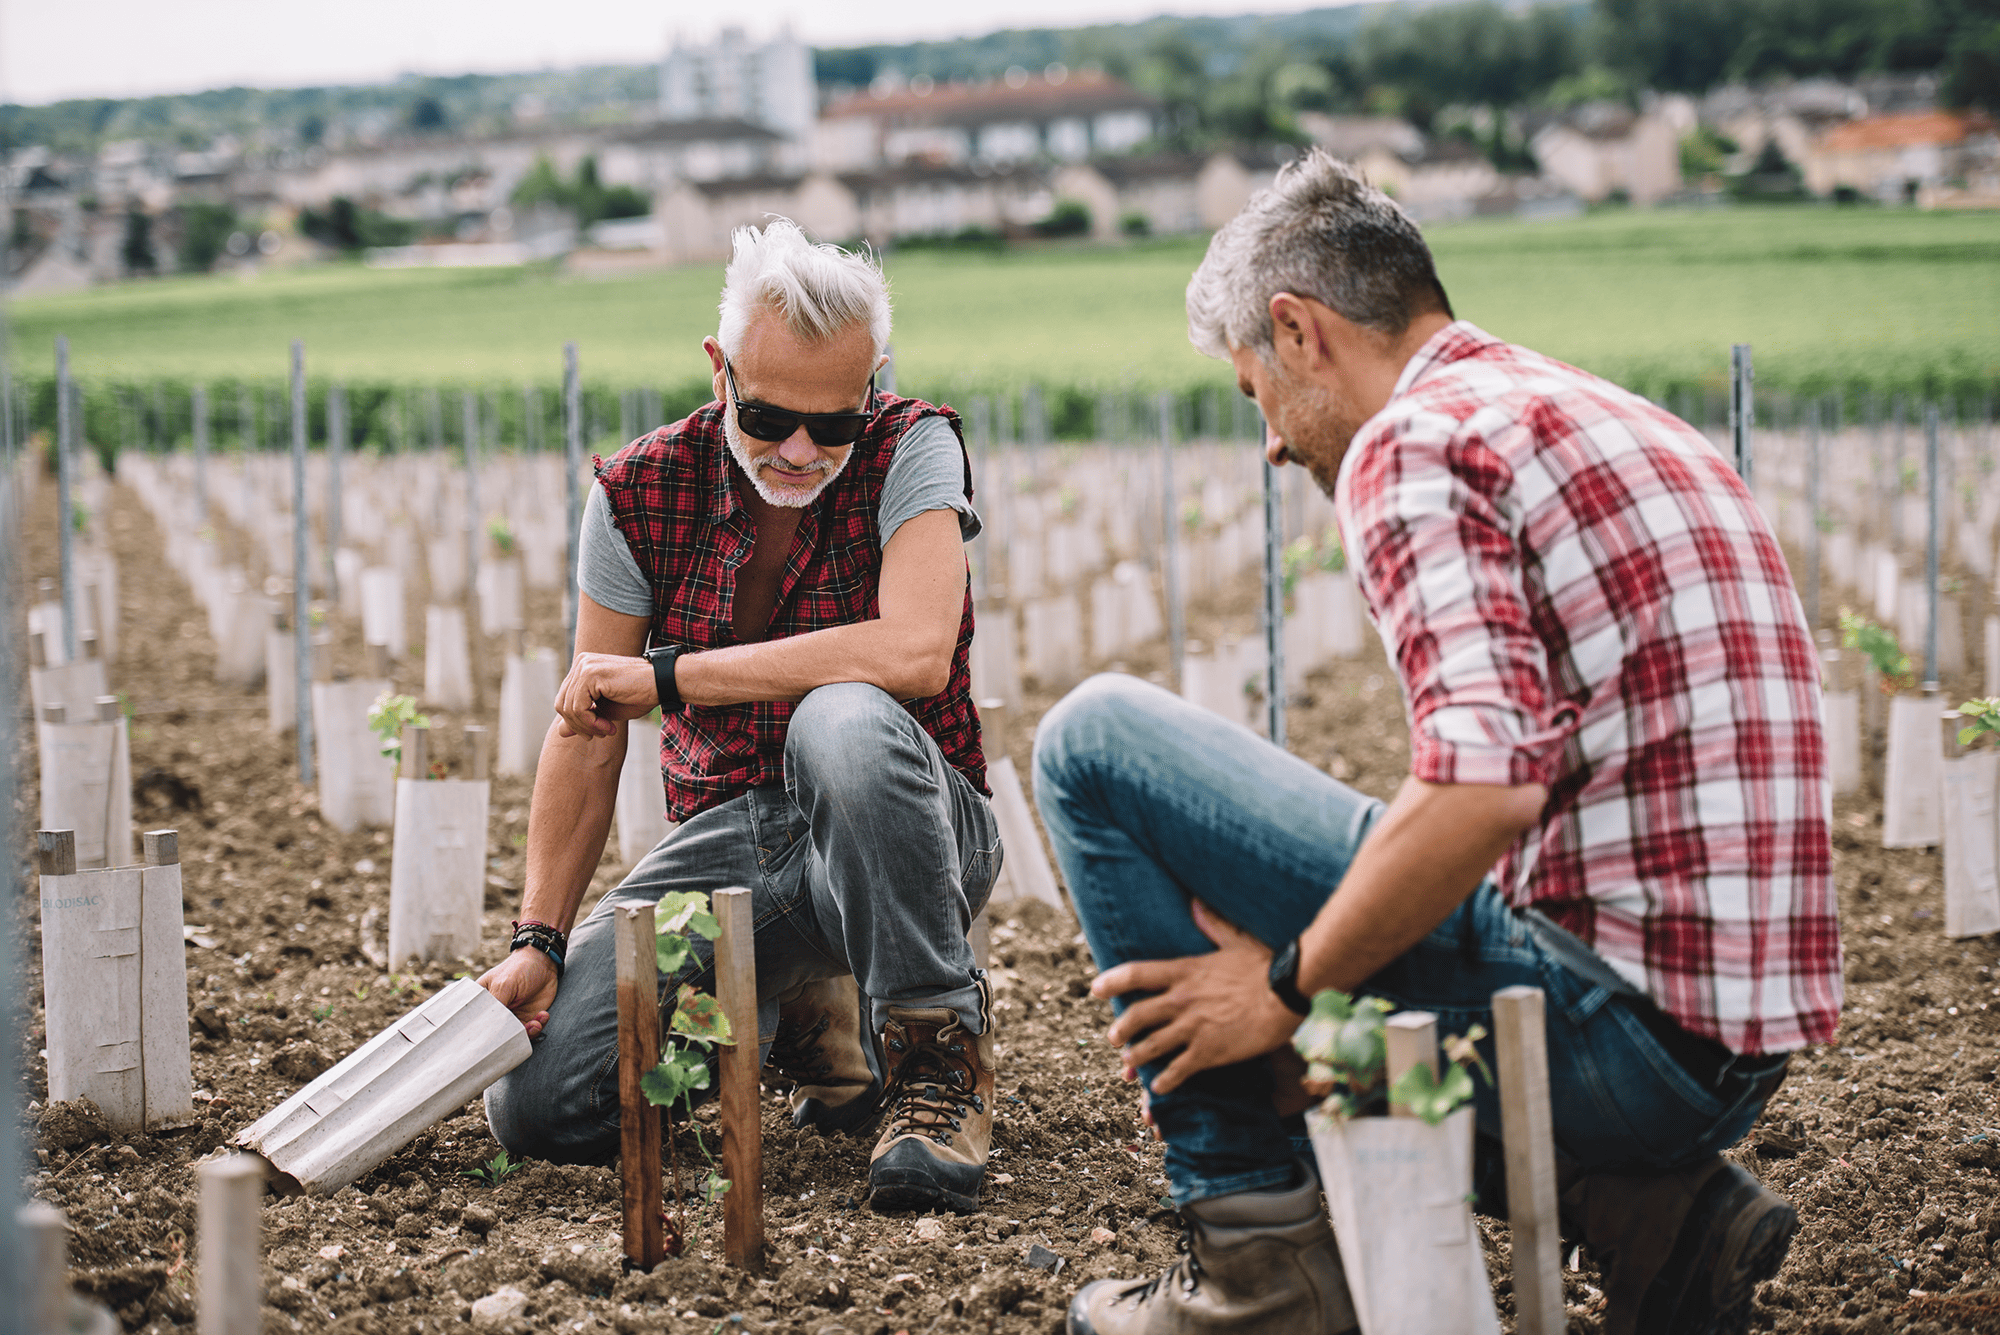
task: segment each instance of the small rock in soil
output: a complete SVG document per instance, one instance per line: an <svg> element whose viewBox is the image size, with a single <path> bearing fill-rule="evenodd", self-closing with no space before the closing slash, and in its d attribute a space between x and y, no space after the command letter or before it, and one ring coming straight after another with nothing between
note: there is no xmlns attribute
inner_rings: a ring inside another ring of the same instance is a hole
<svg viewBox="0 0 2000 1335"><path fill-rule="evenodd" d="M493 1329L501 1327L523 1315L527 1304L526 1294L509 1285L474 1302L471 1308L473 1327L480 1329Z"/></svg>
<svg viewBox="0 0 2000 1335"><path fill-rule="evenodd" d="M461 1227L471 1233L483 1235L490 1231L497 1222L497 1215L491 1210L481 1205L469 1205L463 1211L460 1218Z"/></svg>
<svg viewBox="0 0 2000 1335"><path fill-rule="evenodd" d="M1038 1269L1048 1270L1052 1273L1059 1273L1064 1263L1064 1259L1049 1249L1039 1244L1034 1244L1029 1248L1025 1261L1028 1266Z"/></svg>

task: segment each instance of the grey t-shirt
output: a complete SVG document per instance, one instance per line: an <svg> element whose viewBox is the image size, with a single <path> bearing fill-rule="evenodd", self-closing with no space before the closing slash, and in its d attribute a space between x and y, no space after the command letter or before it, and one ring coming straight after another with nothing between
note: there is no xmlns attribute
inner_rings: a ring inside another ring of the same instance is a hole
<svg viewBox="0 0 2000 1335"><path fill-rule="evenodd" d="M969 541L980 533L981 521L964 494L964 465L959 443L946 418L933 416L921 419L902 436L884 481L877 514L881 542L885 546L904 522L930 510L951 509L958 513L962 540ZM580 530L578 574L580 590L601 606L626 615L651 617L653 610L651 590L627 542L615 526L601 486L592 485Z"/></svg>

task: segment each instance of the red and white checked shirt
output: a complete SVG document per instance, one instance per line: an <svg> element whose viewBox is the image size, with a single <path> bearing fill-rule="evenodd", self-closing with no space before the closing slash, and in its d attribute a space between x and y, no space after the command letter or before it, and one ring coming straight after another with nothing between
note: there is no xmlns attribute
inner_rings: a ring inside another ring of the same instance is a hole
<svg viewBox="0 0 2000 1335"><path fill-rule="evenodd" d="M1457 322L1434 335L1404 369L1389 404L1358 432L1339 472L1335 511L1362 590L1403 683L1416 778L1437 783L1544 784L1551 794L1541 822L1504 855L1493 874L1511 904L1538 908L1584 940L1687 1030L1748 1054L1788 1051L1832 1036L1844 994L1829 841L1830 796L1816 649L1778 543L1732 467L1693 428L1620 387Z"/></svg>

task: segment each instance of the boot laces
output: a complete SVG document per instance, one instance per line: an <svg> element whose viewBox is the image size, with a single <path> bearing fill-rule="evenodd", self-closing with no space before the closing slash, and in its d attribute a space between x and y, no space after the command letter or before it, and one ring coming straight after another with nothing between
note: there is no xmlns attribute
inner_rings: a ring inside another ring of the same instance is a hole
<svg viewBox="0 0 2000 1335"><path fill-rule="evenodd" d="M819 1042L830 1026L831 1016L822 1012L812 1024L805 1026L787 1026L782 1019L770 1047L769 1062L781 1076L801 1085L832 1074L832 1064L826 1061Z"/></svg>
<svg viewBox="0 0 2000 1335"><path fill-rule="evenodd" d="M976 1091L977 1077L965 1044L963 1024L952 1023L925 1038L916 1036L917 1030L893 1027L885 1044L892 1055L901 1057L888 1097L892 1110L889 1134L922 1134L942 1146L950 1144L950 1132L962 1131L962 1120L973 1111L985 1112L984 1100Z"/></svg>
<svg viewBox="0 0 2000 1335"><path fill-rule="evenodd" d="M1177 1243L1178 1256L1170 1267L1122 1295L1136 1305L1144 1305L1163 1285L1176 1284L1186 1295L1191 1295L1199 1289L1203 1272L1199 1257L1193 1247L1194 1227L1185 1216L1177 1216L1182 1231Z"/></svg>

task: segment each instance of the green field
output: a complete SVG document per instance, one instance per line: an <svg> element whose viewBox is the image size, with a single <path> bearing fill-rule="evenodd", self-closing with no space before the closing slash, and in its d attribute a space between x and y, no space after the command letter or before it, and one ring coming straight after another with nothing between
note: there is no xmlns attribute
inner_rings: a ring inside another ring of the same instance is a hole
<svg viewBox="0 0 2000 1335"><path fill-rule="evenodd" d="M1760 386L1793 389L1844 387L1977 393L2000 382L2000 216L1861 209L1787 208L1701 211L1613 211L1567 221L1484 220L1431 227L1429 236L1458 312L1496 333L1656 394L1723 379L1730 342L1753 343ZM711 265L612 279L575 279L541 269L378 272L345 265L255 277L173 278L11 303L18 368L30 378L50 373L54 335L68 333L78 375L99 380L282 377L290 338L304 338L313 376L405 384L557 380L564 340L579 342L586 378L597 384L679 386L706 376L698 342L713 326L721 269ZM1204 243L1177 239L1119 247L1023 247L1000 254L907 251L889 259L897 312L895 341L904 388L953 393L1032 381L1079 388L1176 387L1223 382L1220 366L1196 355L1185 340L1181 291Z"/></svg>

